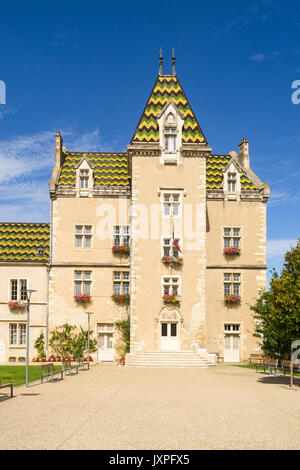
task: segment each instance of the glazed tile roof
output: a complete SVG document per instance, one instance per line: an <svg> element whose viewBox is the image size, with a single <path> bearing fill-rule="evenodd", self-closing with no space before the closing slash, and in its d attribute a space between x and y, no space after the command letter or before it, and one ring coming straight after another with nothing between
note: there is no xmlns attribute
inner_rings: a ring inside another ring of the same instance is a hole
<svg viewBox="0 0 300 470"><path fill-rule="evenodd" d="M160 113L167 102L171 100L175 103L183 118L184 122L182 133L182 139L183 143L206 143L206 140L177 77L178 76L158 76L136 130L131 142L159 142L159 134L158 130L157 117Z"/></svg>
<svg viewBox="0 0 300 470"><path fill-rule="evenodd" d="M48 261L49 257L50 235L50 225L45 223L0 223L0 261ZM38 254L38 249L44 250L44 254Z"/></svg>
<svg viewBox="0 0 300 470"><path fill-rule="evenodd" d="M206 185L207 189L221 189L222 185L223 177L223 173L224 169L228 166L229 162L232 158L230 155L210 155L207 160L206 169ZM257 190L258 188L248 177L243 171L240 178L242 190Z"/></svg>
<svg viewBox="0 0 300 470"><path fill-rule="evenodd" d="M76 177L76 168L83 158L87 158L86 159L94 170L94 182L96 185L115 186L125 186L129 185L129 181L127 155L126 153L92 153L66 152L65 158L59 178L58 185L75 185Z"/></svg>

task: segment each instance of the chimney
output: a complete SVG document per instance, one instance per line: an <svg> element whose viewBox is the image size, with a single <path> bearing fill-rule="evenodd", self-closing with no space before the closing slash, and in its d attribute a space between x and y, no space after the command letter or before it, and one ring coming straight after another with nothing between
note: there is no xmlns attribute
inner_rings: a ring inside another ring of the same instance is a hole
<svg viewBox="0 0 300 470"><path fill-rule="evenodd" d="M239 151L238 160L241 166L245 168L249 168L249 141L246 140L246 138L244 138L241 141L240 145L239 143Z"/></svg>
<svg viewBox="0 0 300 470"><path fill-rule="evenodd" d="M63 153L62 146L63 140L61 135L59 131L57 131L57 133L55 135L55 167L60 168L63 162Z"/></svg>

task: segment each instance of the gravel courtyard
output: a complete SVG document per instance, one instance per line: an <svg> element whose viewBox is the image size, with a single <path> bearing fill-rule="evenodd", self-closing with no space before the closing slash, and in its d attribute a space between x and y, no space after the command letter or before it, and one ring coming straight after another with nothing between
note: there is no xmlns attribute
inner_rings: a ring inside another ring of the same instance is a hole
<svg viewBox="0 0 300 470"><path fill-rule="evenodd" d="M288 378L277 378L263 374L256 374L254 370L245 369L222 364L210 369L192 368L173 369L157 368L124 368L104 363L58 382L17 388L13 399L3 399L0 394L0 449L7 449L202 449L300 449L300 388L288 389Z"/></svg>

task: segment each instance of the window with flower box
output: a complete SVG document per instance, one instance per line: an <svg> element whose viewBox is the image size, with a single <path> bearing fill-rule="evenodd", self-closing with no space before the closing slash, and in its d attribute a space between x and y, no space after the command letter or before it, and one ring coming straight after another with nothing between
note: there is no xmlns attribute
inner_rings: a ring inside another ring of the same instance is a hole
<svg viewBox="0 0 300 470"><path fill-rule="evenodd" d="M113 227L113 244L116 246L129 246L130 244L130 238L129 225L117 225Z"/></svg>
<svg viewBox="0 0 300 470"><path fill-rule="evenodd" d="M27 294L26 296L27 288L27 280L25 279L11 279L10 282L10 300L13 301L18 301L18 300L22 301L26 301L27 299Z"/></svg>
<svg viewBox="0 0 300 470"><path fill-rule="evenodd" d="M240 296L241 284L241 274L239 273L224 273L224 296L232 294L239 296Z"/></svg>
<svg viewBox="0 0 300 470"><path fill-rule="evenodd" d="M90 271L75 271L75 278L74 282L75 286L75 296L81 294L82 294L90 296L91 294L92 273L91 271Z"/></svg>
<svg viewBox="0 0 300 470"><path fill-rule="evenodd" d="M175 237L174 239L171 237L164 237L163 240L163 256L171 257L169 256L179 257L179 250L173 244L173 242L174 241L180 246L181 249L181 242L179 237Z"/></svg>
<svg viewBox="0 0 300 470"><path fill-rule="evenodd" d="M12 347L21 347L26 346L26 324L24 323L16 324L18 323L13 323L9 325L9 345Z"/></svg>
<svg viewBox="0 0 300 470"><path fill-rule="evenodd" d="M118 271L113 273L113 293L116 295L125 295L129 294L129 272L124 272Z"/></svg>
<svg viewBox="0 0 300 470"><path fill-rule="evenodd" d="M90 225L76 225L75 228L75 247L78 248L85 248L87 249L92 248L92 226Z"/></svg>
<svg viewBox="0 0 300 470"><path fill-rule="evenodd" d="M179 295L180 293L180 280L179 276L167 276L169 277L164 276L163 279L163 295L173 294L174 295Z"/></svg>
<svg viewBox="0 0 300 470"><path fill-rule="evenodd" d="M223 236L224 254L230 256L238 255L240 254L241 244L241 229L236 227L227 227L223 229Z"/></svg>

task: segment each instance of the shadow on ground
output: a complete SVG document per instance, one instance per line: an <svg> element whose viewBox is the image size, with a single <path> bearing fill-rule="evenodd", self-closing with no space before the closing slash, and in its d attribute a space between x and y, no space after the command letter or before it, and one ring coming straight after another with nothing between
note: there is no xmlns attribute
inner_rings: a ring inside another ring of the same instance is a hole
<svg viewBox="0 0 300 470"><path fill-rule="evenodd" d="M261 383L265 384L288 385L290 384L290 376L282 376L266 375L268 376L263 376L259 377L258 382ZM298 377L294 377L294 385L300 387L300 378Z"/></svg>

